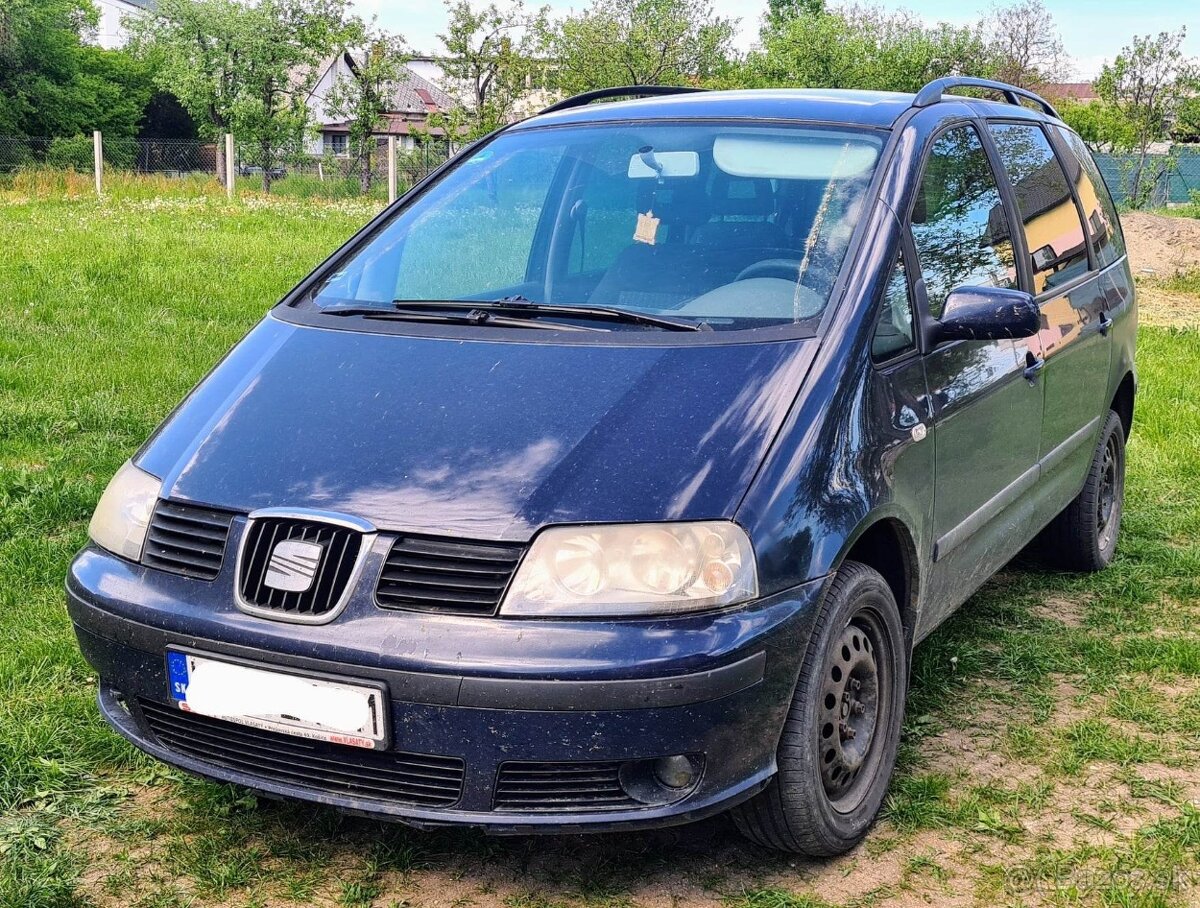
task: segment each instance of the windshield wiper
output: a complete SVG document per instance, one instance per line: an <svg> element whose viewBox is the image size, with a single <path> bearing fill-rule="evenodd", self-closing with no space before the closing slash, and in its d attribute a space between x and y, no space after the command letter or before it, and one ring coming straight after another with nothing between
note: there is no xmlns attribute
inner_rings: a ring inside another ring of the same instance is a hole
<svg viewBox="0 0 1200 908"><path fill-rule="evenodd" d="M569 325L538 323L519 317L510 317L495 313L487 306L467 306L460 312L457 307L444 306L428 307L422 304L412 305L405 304L387 308L379 306L330 306L319 310L325 314L347 317L358 316L375 320L429 322L443 324L463 324L530 329L579 331L595 331L600 329ZM455 311L437 311L437 309L451 309Z"/></svg>
<svg viewBox="0 0 1200 908"><path fill-rule="evenodd" d="M587 319L617 323L634 324L674 331L698 331L709 330L707 325L610 307L546 304L534 302L522 296L513 296L489 301L452 300L430 301L395 300L397 307L414 311L469 310L497 311L512 314L518 318L530 319L542 316L551 317Z"/></svg>

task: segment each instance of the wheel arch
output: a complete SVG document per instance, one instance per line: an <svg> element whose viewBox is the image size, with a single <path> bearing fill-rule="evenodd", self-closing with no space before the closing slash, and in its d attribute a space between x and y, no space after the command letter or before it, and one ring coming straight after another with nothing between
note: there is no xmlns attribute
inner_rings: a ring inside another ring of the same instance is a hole
<svg viewBox="0 0 1200 908"><path fill-rule="evenodd" d="M908 641L912 642L917 622L921 579L915 539L907 524L897 515L884 513L872 515L863 520L847 539L832 568L835 572L845 560L857 561L874 569L884 578L895 597Z"/></svg>
<svg viewBox="0 0 1200 908"><path fill-rule="evenodd" d="M1128 439L1132 430L1136 392L1136 379L1132 371L1127 371L1119 384L1110 404L1110 409L1116 412L1121 420L1126 440Z"/></svg>

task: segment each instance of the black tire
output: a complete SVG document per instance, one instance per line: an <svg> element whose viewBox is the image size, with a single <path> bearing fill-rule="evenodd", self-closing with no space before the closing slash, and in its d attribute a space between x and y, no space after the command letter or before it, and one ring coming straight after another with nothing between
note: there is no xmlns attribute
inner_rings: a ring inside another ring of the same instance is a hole
<svg viewBox="0 0 1200 908"><path fill-rule="evenodd" d="M878 813L891 778L901 731L908 676L908 648L895 598L880 573L863 564L847 560L830 583L806 653L778 747L776 775L762 792L733 810L733 819L740 832L757 844L818 858L843 854L862 840Z"/></svg>
<svg viewBox="0 0 1200 908"><path fill-rule="evenodd" d="M1070 571L1091 572L1102 570L1110 564L1116 551L1122 515L1125 480L1125 435L1123 425L1117 413L1109 411L1098 441L1082 492L1051 522L1044 532L1040 554L1051 566Z"/></svg>

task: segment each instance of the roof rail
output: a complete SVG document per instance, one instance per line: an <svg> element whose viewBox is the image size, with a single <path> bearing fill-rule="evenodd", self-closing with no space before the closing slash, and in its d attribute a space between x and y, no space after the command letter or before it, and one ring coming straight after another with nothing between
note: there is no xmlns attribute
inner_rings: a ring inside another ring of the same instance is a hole
<svg viewBox="0 0 1200 908"><path fill-rule="evenodd" d="M933 80L926 84L916 95L912 106L920 108L932 105L940 101L944 93L952 88L965 87L988 89L1001 93L1009 104L1021 106L1021 98L1037 103L1047 115L1058 118L1058 113L1052 105L1040 96L1028 90L1002 82L978 78L961 76L950 76Z"/></svg>
<svg viewBox="0 0 1200 908"><path fill-rule="evenodd" d="M540 111L539 115L585 106L596 101L622 97L648 97L701 92L707 90L702 88L652 85L601 88L575 95L551 105Z"/></svg>

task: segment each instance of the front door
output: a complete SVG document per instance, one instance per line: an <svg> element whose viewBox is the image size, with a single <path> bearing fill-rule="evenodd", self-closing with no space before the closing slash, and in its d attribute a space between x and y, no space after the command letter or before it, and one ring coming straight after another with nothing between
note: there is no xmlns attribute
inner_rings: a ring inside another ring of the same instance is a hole
<svg viewBox="0 0 1200 908"><path fill-rule="evenodd" d="M933 607L923 618L923 630L939 622L1023 546L1030 521L1028 492L1036 480L1044 388L1035 372L1026 378L1027 365L1012 340L954 342L927 352L925 366L932 406L935 449L933 561L929 592ZM920 263L917 302L933 318L941 317L948 292L961 285L1015 287L1018 283L1008 219L991 165L975 126L965 122L944 131L933 141L910 218L911 237Z"/></svg>

